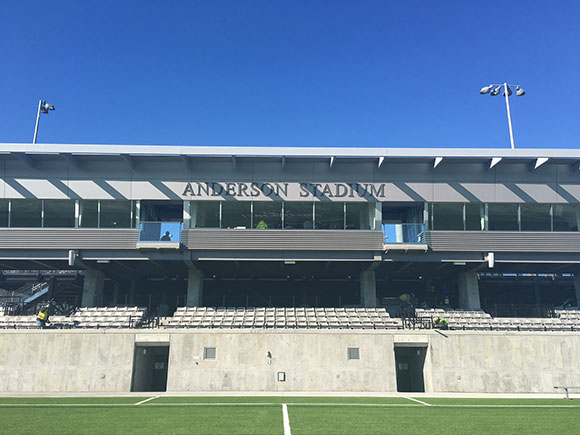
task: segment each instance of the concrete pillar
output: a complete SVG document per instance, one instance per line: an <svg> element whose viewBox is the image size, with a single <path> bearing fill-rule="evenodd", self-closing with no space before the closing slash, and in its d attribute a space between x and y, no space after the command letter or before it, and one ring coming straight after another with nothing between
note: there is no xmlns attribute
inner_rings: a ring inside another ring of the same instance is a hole
<svg viewBox="0 0 580 435"><path fill-rule="evenodd" d="M535 279L533 285L534 289L535 303L538 307L542 305L540 290L540 284L538 280L539 279Z"/></svg>
<svg viewBox="0 0 580 435"><path fill-rule="evenodd" d="M89 269L85 271L81 306L86 307L92 307L101 306L103 302L104 283L105 275L103 272L92 269Z"/></svg>
<svg viewBox="0 0 580 435"><path fill-rule="evenodd" d="M374 270L367 270L360 273L360 285L361 305L366 308L373 308L377 306L376 283Z"/></svg>
<svg viewBox="0 0 580 435"><path fill-rule="evenodd" d="M49 280L48 282L49 288L46 298L48 300L52 300L54 297L57 284L57 278L56 276L52 276Z"/></svg>
<svg viewBox="0 0 580 435"><path fill-rule="evenodd" d="M113 304L113 305L117 305L118 303L118 299L120 283L117 280L114 284Z"/></svg>
<svg viewBox="0 0 580 435"><path fill-rule="evenodd" d="M187 306L189 307L202 306L203 286L203 272L199 270L195 269L189 269L188 279L187 296Z"/></svg>
<svg viewBox="0 0 580 435"><path fill-rule="evenodd" d="M580 307L580 273L575 273L574 276L574 282L575 292L576 302L575 306Z"/></svg>
<svg viewBox="0 0 580 435"><path fill-rule="evenodd" d="M138 280L134 279L132 280L131 280L128 304L131 305L135 305L135 296L137 285L137 281Z"/></svg>
<svg viewBox="0 0 580 435"><path fill-rule="evenodd" d="M464 272L459 275L458 283L459 289L459 307L463 309L472 310L479 310L481 307L479 291L477 275L475 272Z"/></svg>

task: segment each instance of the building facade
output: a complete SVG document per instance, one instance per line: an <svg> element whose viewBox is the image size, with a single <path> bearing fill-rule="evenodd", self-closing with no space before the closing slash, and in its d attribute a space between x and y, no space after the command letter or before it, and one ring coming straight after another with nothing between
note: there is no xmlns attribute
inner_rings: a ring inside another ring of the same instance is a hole
<svg viewBox="0 0 580 435"><path fill-rule="evenodd" d="M51 295L84 306L138 304L159 312L181 306L387 306L402 293L413 293L419 301L431 306L446 305L470 309L498 306L578 303L580 284L575 277L580 259L580 152L573 150L424 149L346 148L192 147L153 146L0 144L0 267L5 284L16 271L36 270L51 276ZM59 291L59 280L78 270L78 290Z"/></svg>

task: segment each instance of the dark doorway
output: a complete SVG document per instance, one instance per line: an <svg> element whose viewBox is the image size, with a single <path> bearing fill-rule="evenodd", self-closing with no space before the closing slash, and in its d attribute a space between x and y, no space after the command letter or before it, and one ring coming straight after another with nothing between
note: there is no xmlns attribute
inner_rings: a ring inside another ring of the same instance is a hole
<svg viewBox="0 0 580 435"><path fill-rule="evenodd" d="M395 346L395 356L397 387L397 392L425 392L423 371L427 347L399 347Z"/></svg>
<svg viewBox="0 0 580 435"><path fill-rule="evenodd" d="M137 345L135 349L132 385L131 391L166 391L167 382L169 351L169 346L141 346Z"/></svg>

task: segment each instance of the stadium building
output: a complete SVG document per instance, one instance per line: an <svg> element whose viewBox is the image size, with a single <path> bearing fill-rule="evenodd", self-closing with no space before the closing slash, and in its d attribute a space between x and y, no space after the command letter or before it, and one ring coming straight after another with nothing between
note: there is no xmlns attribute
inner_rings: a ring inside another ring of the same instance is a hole
<svg viewBox="0 0 580 435"><path fill-rule="evenodd" d="M0 385L0 391L105 391L156 390L183 391L476 391L511 392L550 391L556 384L580 385L580 311L574 310L580 297L580 202L579 152L575 150L223 147L0 144L0 287L3 293L0 369L12 373ZM52 299L61 329L30 331L38 303ZM446 333L430 329L433 315L446 316L451 328ZM44 368L31 349L37 349L50 363Z"/></svg>

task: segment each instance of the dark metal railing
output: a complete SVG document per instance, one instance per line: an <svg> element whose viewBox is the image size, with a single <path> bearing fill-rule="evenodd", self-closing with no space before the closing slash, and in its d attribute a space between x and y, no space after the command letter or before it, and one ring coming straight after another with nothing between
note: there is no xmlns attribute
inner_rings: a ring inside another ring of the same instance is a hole
<svg viewBox="0 0 580 435"><path fill-rule="evenodd" d="M516 304L490 304L484 307L484 311L489 313L493 317L517 317L526 318L530 317L537 318L547 318L555 316L554 307L553 305L544 305L540 306L538 305Z"/></svg>

